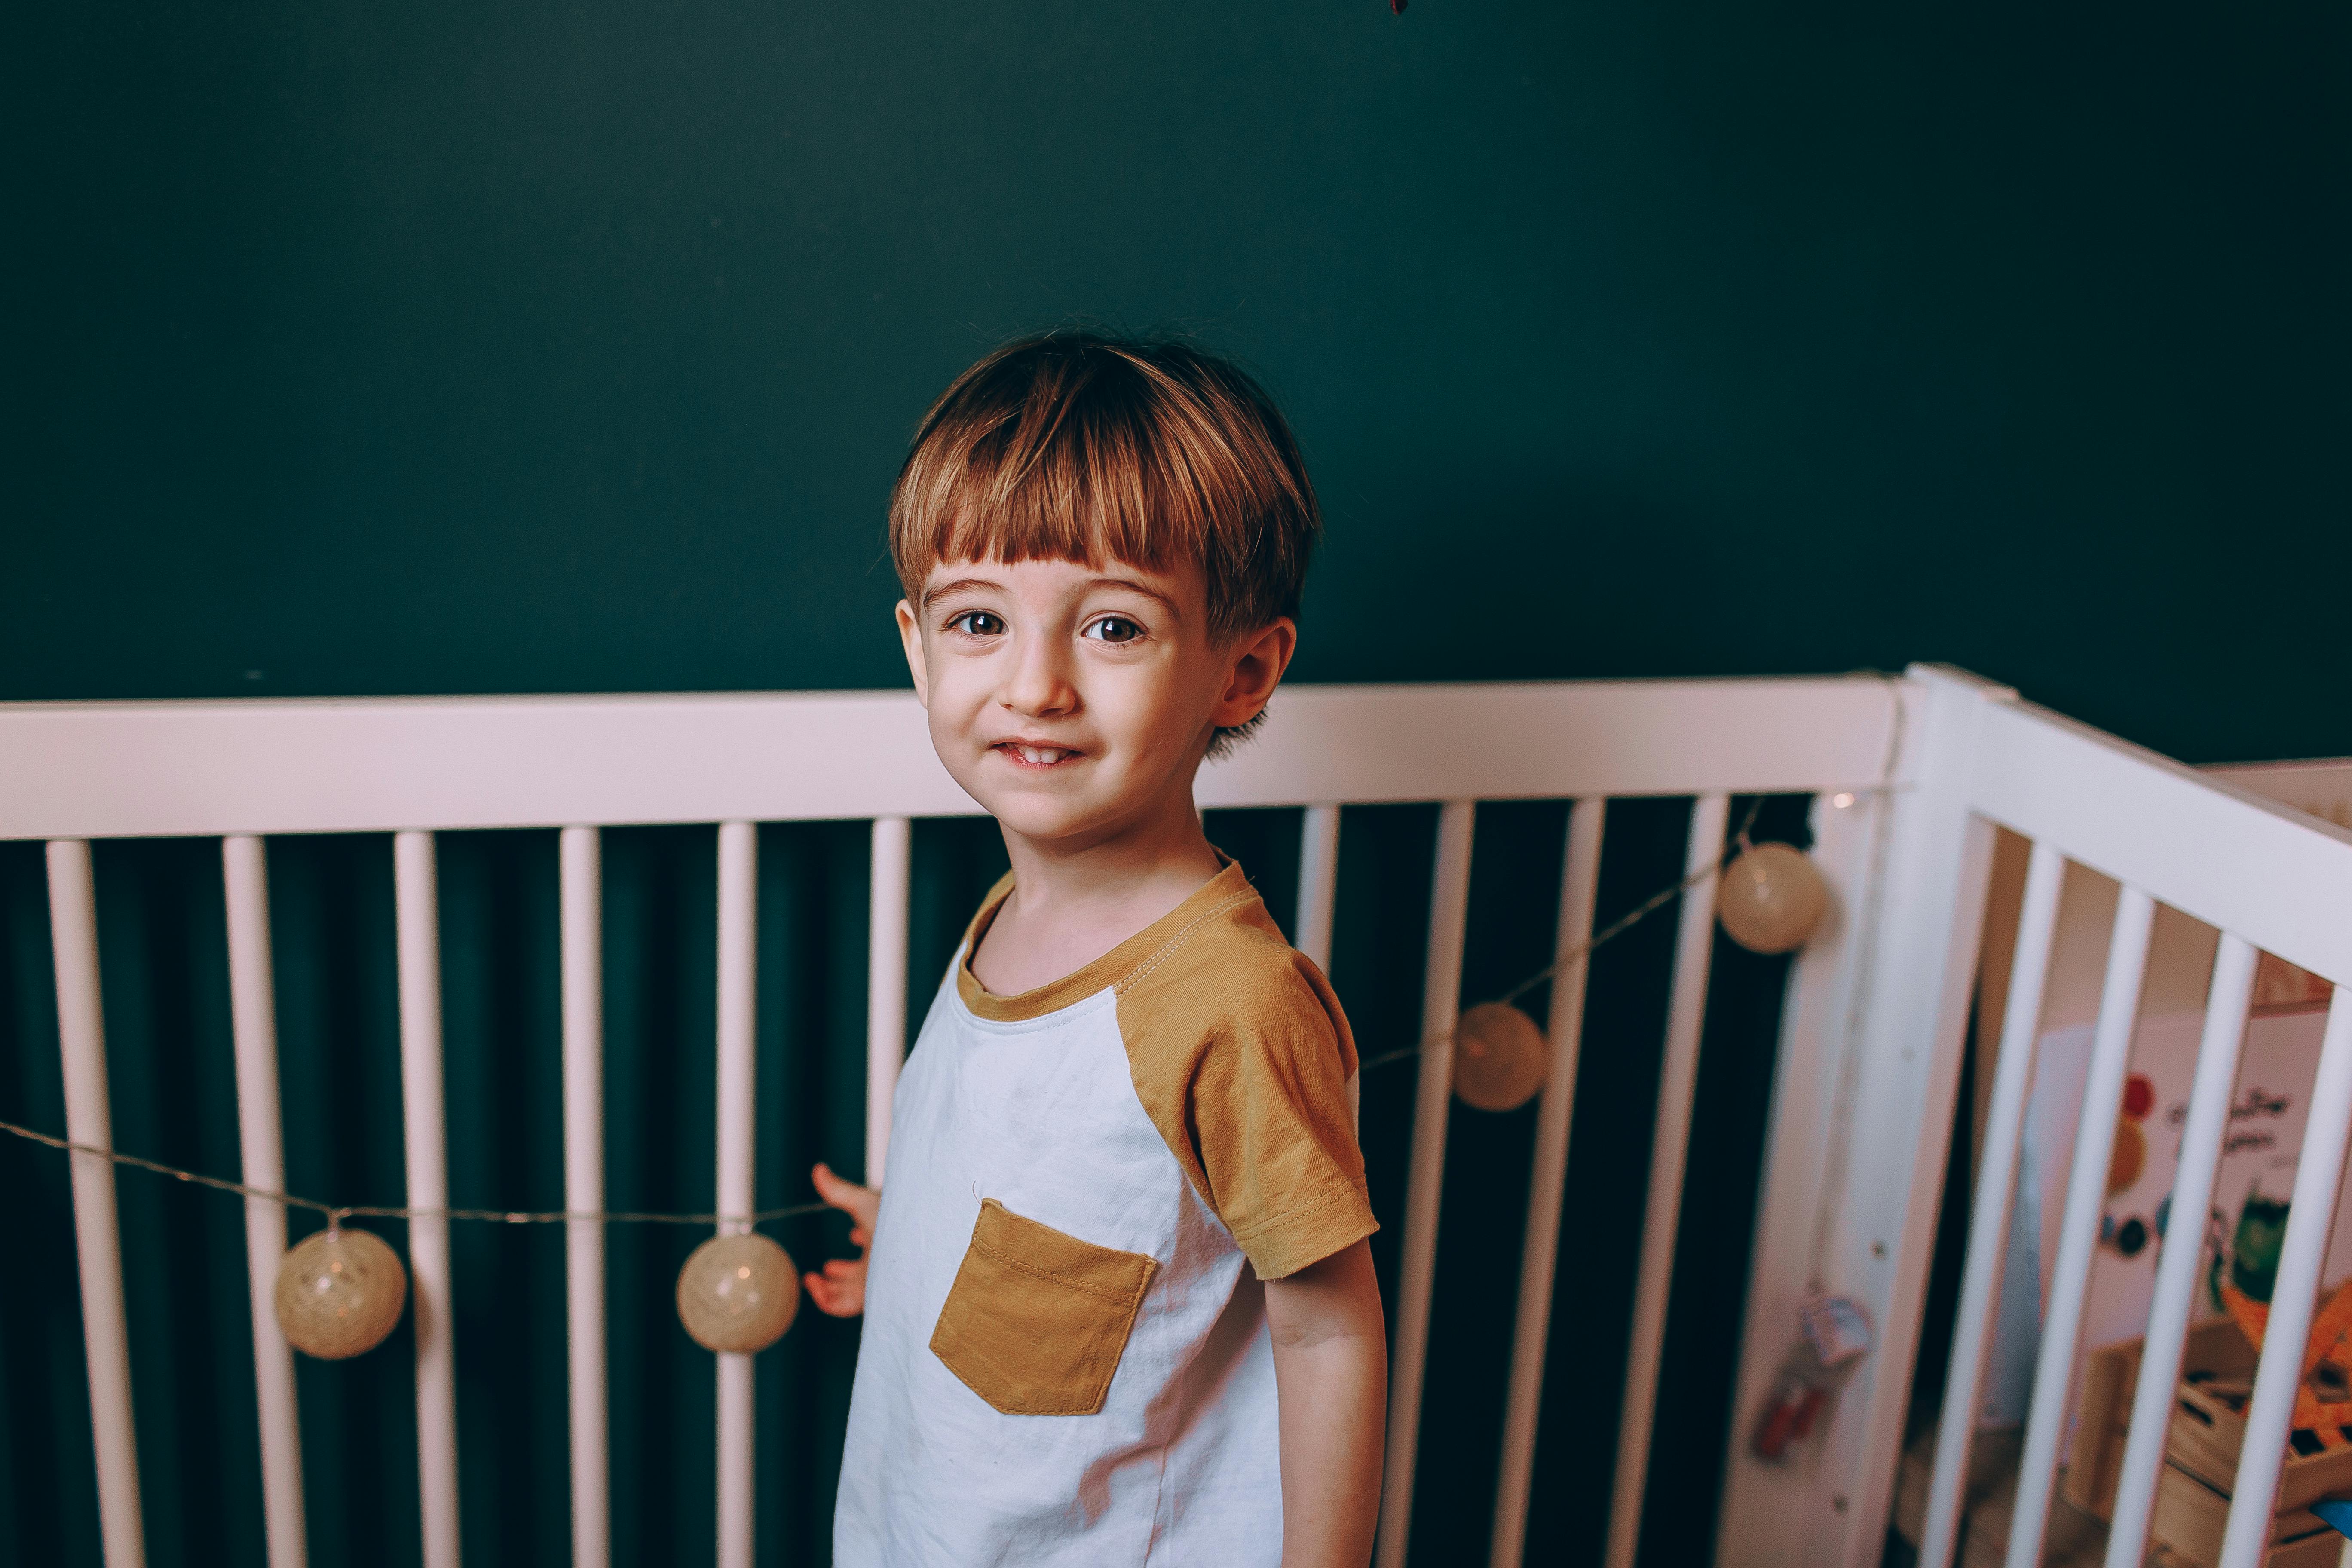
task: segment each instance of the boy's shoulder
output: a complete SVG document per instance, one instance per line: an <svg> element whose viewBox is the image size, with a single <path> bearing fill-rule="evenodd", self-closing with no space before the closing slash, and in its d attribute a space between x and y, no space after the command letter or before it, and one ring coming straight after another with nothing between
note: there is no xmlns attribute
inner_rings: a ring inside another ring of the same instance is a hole
<svg viewBox="0 0 2352 1568"><path fill-rule="evenodd" d="M1222 1220L1263 1279L1283 1278L1377 1229L1366 1199L1350 1083L1358 1065L1344 1011L1316 964L1291 947L1236 866L1226 868L1236 885L1177 922L1117 986L1118 1027L1137 1098L1205 1205Z"/></svg>
<svg viewBox="0 0 2352 1568"><path fill-rule="evenodd" d="M1229 863L1159 939L1115 984L1120 1028L1132 1053L1142 1047L1179 1052L1282 1045L1335 1049L1348 1073L1354 1069L1352 1045L1339 1002L1319 969L1288 942L1237 863Z"/></svg>

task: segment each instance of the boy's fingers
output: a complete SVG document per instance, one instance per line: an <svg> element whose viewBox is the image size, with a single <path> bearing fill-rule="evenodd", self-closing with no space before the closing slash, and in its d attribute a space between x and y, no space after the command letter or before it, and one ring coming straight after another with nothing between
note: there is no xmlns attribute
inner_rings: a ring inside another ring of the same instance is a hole
<svg viewBox="0 0 2352 1568"><path fill-rule="evenodd" d="M847 1287L835 1285L812 1273L803 1279L810 1295L819 1310L829 1315L843 1318L859 1315L862 1310L862 1293Z"/></svg>
<svg viewBox="0 0 2352 1568"><path fill-rule="evenodd" d="M822 1200L869 1226L878 1207L878 1193L842 1178L820 1162L812 1170L812 1182Z"/></svg>
<svg viewBox="0 0 2352 1568"><path fill-rule="evenodd" d="M854 1226L849 1235L850 1243L854 1246L864 1248L869 1245L871 1237L870 1231L863 1226Z"/></svg>

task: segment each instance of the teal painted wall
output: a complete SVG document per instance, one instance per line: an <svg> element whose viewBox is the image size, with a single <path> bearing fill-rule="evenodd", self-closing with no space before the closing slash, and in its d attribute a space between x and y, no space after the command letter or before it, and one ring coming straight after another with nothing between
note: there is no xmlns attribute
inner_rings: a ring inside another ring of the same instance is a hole
<svg viewBox="0 0 2352 1568"><path fill-rule="evenodd" d="M2341 7L1910 8L1682 4L1385 5L618 5L56 7L21 21L9 57L10 542L0 580L0 695L13 698L876 686L899 682L878 533L886 491L913 419L953 372L1004 334L1074 319L1183 328L1258 366L1294 416L1332 515L1297 675L1319 680L1822 671L1947 658L2194 761L2352 752L2339 570L2347 515L2352 26Z"/></svg>
<svg viewBox="0 0 2352 1568"><path fill-rule="evenodd" d="M81 6L20 19L0 65L10 224L0 699L897 686L881 510L908 428L948 376L1003 335L1071 320L1185 330L1256 366L1293 414L1331 514L1297 673L1316 681L1792 672L1952 659L2132 738L2195 760L2352 752L2341 603L2347 518L2348 30L2340 8L1932 11L1697 4L1158 5L620 6ZM233 1201L122 1178L150 1537L157 1567L258 1560L241 1234ZM460 1202L543 1207L559 1193L551 836L452 836L443 843L453 1183ZM386 845L331 837L273 847L290 1182L350 1202L399 1191ZM698 1209L709 1203L709 834L618 833L607 843L612 1201ZM217 858L207 845L103 846L98 861L118 1135L125 1148L214 1171L236 1169ZM1668 1352L1667 1488L1651 1495L1651 1568L1706 1542L1780 965L1721 948ZM793 1201L808 1159L858 1164L864 843L833 827L762 834L761 1200ZM461 1416L469 1559L551 1564L566 1553L557 1243L504 1229L459 1233ZM0 1560L97 1561L63 1163L12 1143L0 1162ZM1480 1561L1528 1126L1457 1111L1415 1563ZM683 1234L627 1231L613 1240L615 1527L624 1562L709 1555L709 1376L667 1314ZM1604 1497L1638 1194L1571 1213L1532 1533L1542 1561L1590 1561ZM315 1563L413 1562L414 1459L404 1332L383 1353L301 1373ZM1412 1042L1431 812L1351 812L1334 975L1370 1056ZM1579 1191L1620 1191L1643 1163L1669 938L1655 921L1596 960L1576 1153ZM810 1320L762 1363L761 1561L820 1561L853 1329ZM61 1126L39 856L0 846L0 1118ZM1539 804L1482 813L1465 994L1489 995L1541 961L1563 814ZM927 825L917 842L918 998L1002 856L976 825ZM1684 808L1669 801L1614 813L1602 917L1675 876ZM1411 1073L1367 1081L1365 1138L1381 1212L1399 1211ZM1287 917L1296 819L1276 813L1214 822ZM838 1225L778 1228L804 1257L839 1248Z"/></svg>

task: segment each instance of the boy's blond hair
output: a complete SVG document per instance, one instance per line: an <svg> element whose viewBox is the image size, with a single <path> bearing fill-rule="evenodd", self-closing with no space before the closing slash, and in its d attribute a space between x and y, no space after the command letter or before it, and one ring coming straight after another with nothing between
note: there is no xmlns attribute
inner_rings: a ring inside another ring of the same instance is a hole
<svg viewBox="0 0 2352 1568"><path fill-rule="evenodd" d="M1204 576L1209 635L1222 644L1297 614L1300 588L1321 520L1294 437L1265 390L1234 364L1183 343L1068 331L1020 340L995 350L957 378L924 417L893 491L889 517L890 551L908 598L918 598L932 566L944 560L1074 560L1098 566L1115 559L1160 572L1197 564Z"/></svg>

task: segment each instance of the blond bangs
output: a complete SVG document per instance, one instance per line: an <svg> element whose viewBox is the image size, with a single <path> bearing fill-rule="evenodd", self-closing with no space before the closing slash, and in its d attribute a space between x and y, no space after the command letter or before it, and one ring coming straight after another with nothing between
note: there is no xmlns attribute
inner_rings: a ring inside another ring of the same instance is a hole
<svg viewBox="0 0 2352 1568"><path fill-rule="evenodd" d="M1222 640L1297 614L1299 589L1320 519L1294 441L1267 396L1238 370L1180 344L1128 342L1089 335L1059 335L1008 344L960 376L925 417L891 498L890 537L894 563L910 599L939 562L1068 560L1099 567L1116 560L1163 573L1196 563L1204 574L1210 633Z"/></svg>

